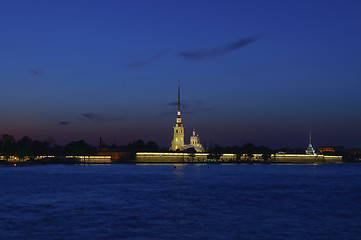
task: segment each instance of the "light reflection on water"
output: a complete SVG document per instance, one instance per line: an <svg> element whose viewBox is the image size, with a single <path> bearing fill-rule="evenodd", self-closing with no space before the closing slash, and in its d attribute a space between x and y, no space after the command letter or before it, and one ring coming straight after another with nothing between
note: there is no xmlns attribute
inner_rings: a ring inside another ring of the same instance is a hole
<svg viewBox="0 0 361 240"><path fill-rule="evenodd" d="M184 175L185 165L183 164L174 164L173 171L174 175L175 175L179 177L183 176Z"/></svg>
<svg viewBox="0 0 361 240"><path fill-rule="evenodd" d="M361 232L360 224L361 220L361 164L307 165L246 165L202 164L130 165L53 165L18 167L0 167L0 239L184 239L359 239Z"/></svg>

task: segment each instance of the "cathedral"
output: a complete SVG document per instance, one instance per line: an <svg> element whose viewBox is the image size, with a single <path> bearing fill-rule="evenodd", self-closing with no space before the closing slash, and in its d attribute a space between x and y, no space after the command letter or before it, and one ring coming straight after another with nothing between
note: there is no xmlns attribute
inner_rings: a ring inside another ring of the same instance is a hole
<svg viewBox="0 0 361 240"><path fill-rule="evenodd" d="M174 132L173 137L172 144L170 148L170 151L182 151L186 150L190 148L194 148L197 152L204 152L203 146L200 144L200 140L198 134L197 136L195 130L193 130L193 134L190 138L190 144L185 145L184 142L184 127L182 123L182 121L180 109L180 86L178 83L178 109L176 123L174 127L173 128Z"/></svg>

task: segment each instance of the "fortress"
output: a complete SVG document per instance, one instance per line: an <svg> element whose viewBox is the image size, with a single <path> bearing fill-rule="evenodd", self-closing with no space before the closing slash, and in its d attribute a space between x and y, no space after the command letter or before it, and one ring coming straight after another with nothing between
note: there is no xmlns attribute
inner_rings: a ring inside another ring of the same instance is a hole
<svg viewBox="0 0 361 240"><path fill-rule="evenodd" d="M139 152L132 150L126 150L116 147L103 147L101 139L96 155L82 155L78 154L70 155L61 155L55 156L51 155L41 156L25 156L21 157L15 156L0 156L0 163L12 163L15 167L17 163L38 163L75 164L92 164L125 163L209 163L213 162L218 163L277 163L300 164L341 163L343 160L341 155L318 154L312 146L311 131L309 134L309 144L304 154L291 154L283 152L273 153L258 153L251 151L247 153L239 151L238 153L213 152L211 148L209 153L204 153L204 149L200 142L199 137L194 129L189 144L184 144L184 137L185 133L182 121L180 108L181 104L180 97L180 86L178 83L178 108L176 122L173 128L173 138L169 151L153 152ZM329 147L323 147L321 152L335 152L335 148ZM357 161L361 161L358 157Z"/></svg>
<svg viewBox="0 0 361 240"><path fill-rule="evenodd" d="M168 152L140 152L126 153L129 155L119 155L115 156L113 152L111 158L113 162L117 162L150 163L208 163L212 162L219 163L279 163L304 164L337 163L342 163L342 156L333 156L317 154L311 143L311 131L309 135L309 144L304 154L292 154L281 152L270 154L269 155L258 153L248 154L244 153L236 154L225 153L221 154L205 153L203 147L200 143L199 137L194 129L188 145L184 143L185 129L182 122L181 111L180 85L178 83L178 105L176 122L173 128L173 138ZM98 155L108 156L110 152L100 152Z"/></svg>
<svg viewBox="0 0 361 240"><path fill-rule="evenodd" d="M190 144L184 144L184 133L185 135L184 127L182 122L180 106L181 106L180 95L180 87L178 83L178 107L176 123L173 128L173 139L169 150L172 151L168 153L156 152L152 153L138 152L136 154L136 163L186 163L191 162L196 163L219 162L238 162L281 163L302 163L306 164L321 163L338 163L342 162L342 156L332 156L318 155L314 149L311 142L311 131L309 137L309 144L305 154L292 154L280 153L270 154L268 157L263 154L259 154L255 153L250 156L247 154L220 154L219 156L215 156L209 153L203 153L204 149L200 142L199 137L193 129L193 134L190 138ZM192 148L198 153L187 153L183 151Z"/></svg>

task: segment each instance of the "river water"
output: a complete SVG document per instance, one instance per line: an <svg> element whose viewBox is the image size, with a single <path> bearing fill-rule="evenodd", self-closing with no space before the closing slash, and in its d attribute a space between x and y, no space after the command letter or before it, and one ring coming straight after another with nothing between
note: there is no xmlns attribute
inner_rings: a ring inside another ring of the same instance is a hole
<svg viewBox="0 0 361 240"><path fill-rule="evenodd" d="M361 164L295 165L268 165L256 164L244 165L212 164L192 165L140 165L115 164L111 165L78 165L0 166L0 239L237 239L361 239Z"/></svg>

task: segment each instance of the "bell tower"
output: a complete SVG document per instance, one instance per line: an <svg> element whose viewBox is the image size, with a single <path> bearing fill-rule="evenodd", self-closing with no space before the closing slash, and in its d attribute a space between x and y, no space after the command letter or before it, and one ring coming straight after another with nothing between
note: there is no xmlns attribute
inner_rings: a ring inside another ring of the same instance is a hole
<svg viewBox="0 0 361 240"><path fill-rule="evenodd" d="M172 142L172 146L171 146L170 150L175 151L183 151L184 149L184 128L182 122L180 108L180 84L178 81L178 110L177 114L176 123L174 127L174 134Z"/></svg>

